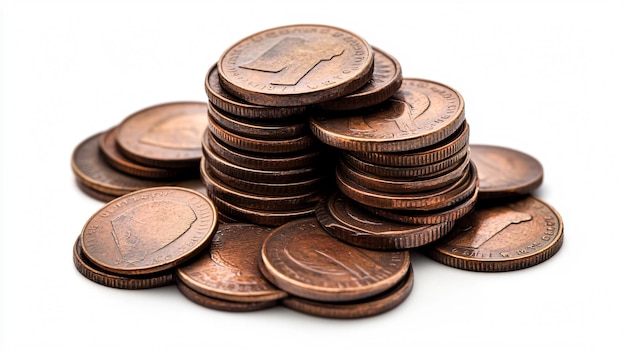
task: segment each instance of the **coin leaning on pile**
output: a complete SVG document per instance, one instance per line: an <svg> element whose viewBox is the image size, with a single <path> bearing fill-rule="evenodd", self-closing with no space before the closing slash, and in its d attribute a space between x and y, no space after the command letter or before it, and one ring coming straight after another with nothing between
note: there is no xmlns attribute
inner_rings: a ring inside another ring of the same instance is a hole
<svg viewBox="0 0 626 351"><path fill-rule="evenodd" d="M470 128L461 94L451 87L433 80L404 77L398 59L348 30L327 25L303 24L272 28L247 36L226 49L203 77L207 101L155 105L130 115L118 126L85 140L74 152L72 166L82 190L108 203L89 219L74 244L74 263L80 274L101 285L125 289L142 289L174 284L187 299L211 309L238 312L259 310L279 305L306 314L330 318L363 318L387 312L407 300L415 279L409 256L420 253L446 265L466 270L494 272L527 268L549 259L562 247L563 221L557 211L531 194L542 182L543 170L538 160L515 150L470 143ZM201 190L184 188L176 182L190 174L203 185Z"/></svg>

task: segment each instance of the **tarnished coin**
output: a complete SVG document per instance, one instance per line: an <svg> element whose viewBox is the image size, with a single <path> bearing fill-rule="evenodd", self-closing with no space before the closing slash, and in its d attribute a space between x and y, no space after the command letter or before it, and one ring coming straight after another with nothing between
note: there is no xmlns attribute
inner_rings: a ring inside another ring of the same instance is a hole
<svg viewBox="0 0 626 351"><path fill-rule="evenodd" d="M278 300L286 297L287 293L273 286L259 271L259 262L262 242L273 228L246 223L219 224L209 247L191 260L175 269L176 277L188 287L203 295L224 300L244 302L256 302Z"/></svg>
<svg viewBox="0 0 626 351"><path fill-rule="evenodd" d="M563 222L561 216L554 208L538 198L529 195L519 200L502 204L481 206L476 208L473 212L459 221L447 236L423 248L425 254L437 261L452 267L473 271L494 272L517 270L529 267L540 263L552 257L561 248L563 241Z"/></svg>
<svg viewBox="0 0 626 351"><path fill-rule="evenodd" d="M374 53L374 70L371 79L362 87L355 92L337 99L318 104L317 107L328 110L351 110L365 108L381 103L390 97L399 89L402 84L402 72L400 63L396 58L376 47L373 47Z"/></svg>
<svg viewBox="0 0 626 351"><path fill-rule="evenodd" d="M105 271L91 263L83 254L82 249L81 237L79 236L75 242L73 253L73 262L78 272L88 279L101 285L115 288L132 290L154 288L174 284L174 276L172 270L151 274L129 276L111 273Z"/></svg>
<svg viewBox="0 0 626 351"><path fill-rule="evenodd" d="M292 221L273 230L264 242L262 248L260 268L265 277L275 285L293 295L313 300L324 301L351 301L374 296L396 285L406 274L410 265L410 258L408 250L392 251L372 250L356 247L336 239L323 229L315 217L310 217Z"/></svg>
<svg viewBox="0 0 626 351"><path fill-rule="evenodd" d="M399 152L417 149L433 145L448 137L460 128L465 120L464 101L458 92L447 86L433 81L404 77L402 87L390 98L381 104L366 110L348 111L340 115L331 114L323 112L313 112L309 115L312 132L324 143L343 150L363 152Z"/></svg>
<svg viewBox="0 0 626 351"><path fill-rule="evenodd" d="M207 197L196 191L180 187L157 187L135 191L112 200L91 216L82 229L81 238L83 252L89 261L104 270L118 274L133 275L161 272L179 265L205 248L209 244L217 225L217 209Z"/></svg>
<svg viewBox="0 0 626 351"><path fill-rule="evenodd" d="M248 312L266 309L277 305L279 300L271 300L255 302L246 302L232 301L216 298L201 294L192 289L178 279L176 285L181 294L189 300L197 304L211 309L229 312Z"/></svg>
<svg viewBox="0 0 626 351"><path fill-rule="evenodd" d="M360 300L343 302L327 302L317 301L301 298L294 296L289 296L281 301L283 305L293 310L316 316L328 318L347 319L363 318L378 315L391 310L401 304L409 296L414 284L414 276L412 267L410 267L405 277L395 286L388 290L375 296Z"/></svg>
<svg viewBox="0 0 626 351"><path fill-rule="evenodd" d="M371 213L354 201L337 191L321 201L316 210L316 217L325 230L336 238L356 246L375 250L404 249L415 248L437 240L450 231L455 222L446 222L430 225L403 224Z"/></svg>
<svg viewBox="0 0 626 351"><path fill-rule="evenodd" d="M374 56L372 48L363 38L343 29L330 26L302 24L278 27L255 33L239 41L226 50L219 59L217 65L221 84L225 90L242 99L254 104L271 106L297 106L310 105L337 98L355 91L366 83L371 77L374 66Z"/></svg>
<svg viewBox="0 0 626 351"><path fill-rule="evenodd" d="M232 95L223 89L219 81L219 75L217 69L217 63L209 69L205 78L205 90L209 101L220 109L229 113L239 116L251 118L259 118L263 119L282 118L304 113L307 106L274 107L251 104Z"/></svg>
<svg viewBox="0 0 626 351"><path fill-rule="evenodd" d="M541 184L543 180L543 168L540 162L535 158L523 152L506 147L490 145L477 145L470 145L472 161L476 164L480 180L479 199L493 199L512 198L529 194L538 188Z"/></svg>
<svg viewBox="0 0 626 351"><path fill-rule="evenodd" d="M136 112L125 118L118 126L117 142L121 152L127 157L141 164L159 167L193 167L198 165L201 154L201 137L207 126L207 102L172 102L149 107Z"/></svg>

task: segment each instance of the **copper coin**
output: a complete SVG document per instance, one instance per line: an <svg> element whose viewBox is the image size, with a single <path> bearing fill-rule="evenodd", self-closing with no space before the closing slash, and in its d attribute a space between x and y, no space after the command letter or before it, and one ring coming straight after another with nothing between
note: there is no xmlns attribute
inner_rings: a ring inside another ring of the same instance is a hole
<svg viewBox="0 0 626 351"><path fill-rule="evenodd" d="M102 192L99 191L91 188L87 184L83 183L80 179L76 178L76 184L81 191L87 195L93 198L104 202L108 202L118 197L120 195L113 195Z"/></svg>
<svg viewBox="0 0 626 351"><path fill-rule="evenodd" d="M99 141L99 146L109 164L114 168L120 171L134 176L147 178L160 179L182 178L194 176L197 176L197 167L187 168L173 168L153 167L142 165L127 158L124 154L119 151L117 143L118 128L114 127L101 134Z"/></svg>
<svg viewBox="0 0 626 351"><path fill-rule="evenodd" d="M82 248L86 257L97 266L109 272L128 275L145 274L159 272L172 268L197 254L208 245L217 225L217 209L207 197L193 190L180 187L155 187L136 191L117 198L106 204L89 219L81 231Z"/></svg>
<svg viewBox="0 0 626 351"><path fill-rule="evenodd" d="M503 204L477 207L473 212L458 222L448 236L429 245L424 247L424 252L433 259L449 266L472 271L495 272L517 270L536 265L552 257L561 248L563 240L563 222L561 216L554 208L538 198L529 195L521 199Z"/></svg>
<svg viewBox="0 0 626 351"><path fill-rule="evenodd" d="M209 247L193 259L175 269L176 277L188 287L203 295L224 300L244 302L257 302L282 299L288 294L274 287L260 272L258 267L262 242L273 228L246 223L219 224Z"/></svg>
<svg viewBox="0 0 626 351"><path fill-rule="evenodd" d="M118 126L117 142L121 152L127 157L141 164L159 167L192 167L197 166L201 155L201 137L207 125L207 103L199 102L172 102L149 107L136 112L125 118Z"/></svg>
<svg viewBox="0 0 626 351"><path fill-rule="evenodd" d="M259 118L263 119L282 118L304 113L306 106L277 107L273 107L251 104L232 95L223 89L219 81L219 76L216 63L208 71L205 80L205 90L209 101L220 109L229 113L239 116L251 118Z"/></svg>
<svg viewBox="0 0 626 351"><path fill-rule="evenodd" d="M423 148L437 143L453 134L465 122L464 101L458 92L443 84L431 81L412 78L405 78L401 87L391 98L371 109L350 111L338 116L333 114L312 112L309 117L312 131L322 142L339 149L362 152L399 152Z"/></svg>
<svg viewBox="0 0 626 351"><path fill-rule="evenodd" d="M472 161L476 164L480 180L479 199L492 199L511 198L529 194L538 188L541 184L543 180L543 168L540 162L535 158L523 152L506 147L490 145L475 145L470 145Z"/></svg>
<svg viewBox="0 0 626 351"><path fill-rule="evenodd" d="M303 118L299 119L274 119L268 120L252 119L236 116L219 110L209 103L208 108L208 112L213 121L225 129L231 132L244 137L272 140L281 140L299 137L309 133L309 128L307 123Z"/></svg>
<svg viewBox="0 0 626 351"><path fill-rule="evenodd" d="M362 87L356 91L350 94L337 99L318 104L317 107L329 110L350 110L359 109L372 106L380 103L391 97L402 85L402 72L400 63L396 58L376 47L373 47L374 53L374 70L371 79Z"/></svg>
<svg viewBox="0 0 626 351"><path fill-rule="evenodd" d="M283 305L291 309L311 315L328 318L347 319L363 318L378 315L391 310L401 304L409 296L414 284L414 276L412 267L410 267L405 277L391 289L372 297L360 300L343 302L324 302L305 299L293 296L289 296L281 301Z"/></svg>
<svg viewBox="0 0 626 351"><path fill-rule="evenodd" d="M325 199L321 201L316 210L316 216L321 225L333 236L352 245L375 250L406 249L418 247L437 240L450 231L455 222L446 222L430 225L403 224L371 213L354 201L337 191Z"/></svg>
<svg viewBox="0 0 626 351"><path fill-rule="evenodd" d="M310 105L337 98L355 91L366 83L372 75L374 66L374 56L372 48L363 38L343 29L330 26L302 24L285 26L268 29L251 35L234 44L223 53L217 63L220 82L224 89L236 96L251 103L270 106L297 106Z"/></svg>
<svg viewBox="0 0 626 351"><path fill-rule="evenodd" d="M181 294L192 302L211 309L230 312L248 312L266 309L274 306L278 304L278 300L273 300L254 302L246 302L232 301L215 298L201 294L192 289L182 282L177 279L176 285Z"/></svg>
<svg viewBox="0 0 626 351"><path fill-rule="evenodd" d="M75 242L73 253L73 262L78 272L88 279L101 285L115 288L132 290L154 288L174 284L173 271L170 270L153 274L129 276L116 274L104 271L99 267L90 262L84 255L82 251L81 237L79 236Z"/></svg>
<svg viewBox="0 0 626 351"><path fill-rule="evenodd" d="M319 223L315 216L292 221L273 230L263 243L260 268L265 277L281 289L295 296L321 301L351 301L371 297L388 289L397 284L406 274L410 265L410 258L408 250L393 251L371 250L357 247L343 242L331 236Z"/></svg>
<svg viewBox="0 0 626 351"><path fill-rule="evenodd" d="M377 152L360 152L354 151L353 154L360 159L374 164L401 167L426 165L436 163L444 160L459 152L461 149L469 147L469 125L466 119L459 129L451 135L443 140L433 145L423 148L401 152L389 152L385 153Z"/></svg>

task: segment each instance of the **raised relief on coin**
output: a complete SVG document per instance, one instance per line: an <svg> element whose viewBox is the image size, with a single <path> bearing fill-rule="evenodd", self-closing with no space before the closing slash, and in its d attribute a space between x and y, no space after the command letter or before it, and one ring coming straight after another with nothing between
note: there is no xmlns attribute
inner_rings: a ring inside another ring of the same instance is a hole
<svg viewBox="0 0 626 351"><path fill-rule="evenodd" d="M320 25L291 25L266 30L252 35L238 42L225 51L218 61L218 71L221 83L225 90L238 97L251 103L269 106L299 106L312 104L333 99L352 92L364 85L371 76L373 69L373 50L365 40L354 34L339 28Z"/></svg>
<svg viewBox="0 0 626 351"><path fill-rule="evenodd" d="M139 136L139 142L165 148L178 149L191 149L198 148L198 143L197 141L205 129L205 123L198 123L198 121L204 122L206 118L206 113L199 113L191 115L182 114L171 116L166 119L157 122L143 133Z"/></svg>

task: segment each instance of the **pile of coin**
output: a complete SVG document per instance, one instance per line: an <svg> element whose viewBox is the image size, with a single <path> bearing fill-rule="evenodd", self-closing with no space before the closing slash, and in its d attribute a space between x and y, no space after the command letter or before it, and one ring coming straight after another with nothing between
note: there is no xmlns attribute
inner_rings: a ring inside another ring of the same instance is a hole
<svg viewBox="0 0 626 351"><path fill-rule="evenodd" d="M127 116L117 125L93 135L84 140L74 149L71 160L71 164L78 186L90 196L103 201L109 201L124 194L150 187L169 185L177 185L204 191L204 187L199 178L199 165L202 152L200 138L206 126L206 103L189 101L159 104L142 109Z"/></svg>

